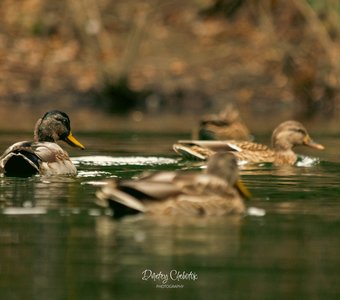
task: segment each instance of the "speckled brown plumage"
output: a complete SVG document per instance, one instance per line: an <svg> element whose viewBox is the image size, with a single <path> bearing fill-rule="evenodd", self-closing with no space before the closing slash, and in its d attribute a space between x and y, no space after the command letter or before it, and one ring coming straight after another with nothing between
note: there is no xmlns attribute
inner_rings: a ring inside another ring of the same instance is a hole
<svg viewBox="0 0 340 300"><path fill-rule="evenodd" d="M292 149L298 145L305 145L316 149L323 150L323 146L314 142L310 137L307 131L303 125L296 121L287 121L280 124L274 131L272 137L272 149L266 146L261 144L245 141L236 141L232 140L226 141L202 141L198 140L188 141L178 141L173 147L176 152L186 158L193 159L199 159L204 160L212 154L219 151L225 151L233 153L237 159L253 163L268 162L278 165L285 165L283 164L293 165L298 158Z"/></svg>
<svg viewBox="0 0 340 300"><path fill-rule="evenodd" d="M115 217L121 217L128 214L143 213L152 215L213 216L225 215L233 213L237 214L244 213L245 207L242 197L249 197L249 193L240 183L238 176L238 170L236 161L234 157L227 153L218 153L213 155L209 158L208 165L206 172L160 172L143 175L139 178L135 180L126 180L122 181L110 180L102 189L97 192L98 204L112 208Z"/></svg>

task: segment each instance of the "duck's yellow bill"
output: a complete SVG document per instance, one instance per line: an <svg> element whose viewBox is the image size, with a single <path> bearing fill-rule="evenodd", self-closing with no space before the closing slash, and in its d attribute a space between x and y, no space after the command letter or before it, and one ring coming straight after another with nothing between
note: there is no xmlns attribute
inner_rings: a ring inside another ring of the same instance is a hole
<svg viewBox="0 0 340 300"><path fill-rule="evenodd" d="M236 189L237 189L242 196L247 199L250 199L252 195L251 194L250 192L244 184L240 179L238 179L235 184Z"/></svg>
<svg viewBox="0 0 340 300"><path fill-rule="evenodd" d="M65 139L68 144L74 147L77 147L83 150L86 148L73 136L71 132L70 132L68 136L65 138L67 139Z"/></svg>
<svg viewBox="0 0 340 300"><path fill-rule="evenodd" d="M325 148L324 146L320 144L315 142L311 139L309 135L307 135L304 139L303 141L304 145L320 150L324 150Z"/></svg>

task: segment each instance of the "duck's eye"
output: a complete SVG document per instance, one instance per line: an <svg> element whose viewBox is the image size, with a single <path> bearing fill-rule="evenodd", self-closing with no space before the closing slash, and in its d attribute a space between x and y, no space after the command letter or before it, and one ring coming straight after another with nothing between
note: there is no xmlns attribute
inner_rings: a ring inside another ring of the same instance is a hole
<svg viewBox="0 0 340 300"><path fill-rule="evenodd" d="M302 129L296 128L297 129L293 129L293 131L299 133L303 135L307 135L306 131Z"/></svg>
<svg viewBox="0 0 340 300"><path fill-rule="evenodd" d="M56 120L63 124L68 130L69 128L69 124L65 118L61 118L57 117Z"/></svg>

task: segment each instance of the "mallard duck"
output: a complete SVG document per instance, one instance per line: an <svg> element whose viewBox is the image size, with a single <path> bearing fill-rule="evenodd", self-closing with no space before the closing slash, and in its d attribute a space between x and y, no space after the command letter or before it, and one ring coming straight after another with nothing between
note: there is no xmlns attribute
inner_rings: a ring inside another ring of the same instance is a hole
<svg viewBox="0 0 340 300"><path fill-rule="evenodd" d="M244 141L202 141L198 140L180 141L173 146L174 150L179 154L187 158L204 160L217 151L230 151L239 160L254 163L268 162L273 163L276 165L293 165L297 160L297 156L292 149L296 146L301 145L309 146L316 149L323 150L324 146L313 141L305 128L300 122L294 121L287 121L280 124L274 131L272 135L272 149L264 145L256 143Z"/></svg>
<svg viewBox="0 0 340 300"><path fill-rule="evenodd" d="M238 110L234 107L228 104L221 113L217 114L212 114L203 116L199 124L198 135L198 139L203 140L224 140L228 139L243 140L250 140L251 136L249 130L240 117Z"/></svg>
<svg viewBox="0 0 340 300"><path fill-rule="evenodd" d="M54 110L47 113L36 122L34 133L34 141L26 141L18 142L9 147L0 158L0 172L10 176L30 176L35 174L48 175L60 175L65 174L74 175L78 172L70 159L67 152L62 149L56 142L60 139L72 146L84 149L84 146L72 136L70 125L70 118L63 112Z"/></svg>
<svg viewBox="0 0 340 300"><path fill-rule="evenodd" d="M100 190L96 193L98 200L98 204L105 207L110 207L114 212L114 217L118 218L129 214L144 213L153 215L190 216L216 216L234 213L239 214L245 212L245 206L242 197L248 198L250 193L238 178L238 169L236 159L228 153L216 153L209 158L205 172L164 171L144 175L138 179L134 180L111 180Z"/></svg>

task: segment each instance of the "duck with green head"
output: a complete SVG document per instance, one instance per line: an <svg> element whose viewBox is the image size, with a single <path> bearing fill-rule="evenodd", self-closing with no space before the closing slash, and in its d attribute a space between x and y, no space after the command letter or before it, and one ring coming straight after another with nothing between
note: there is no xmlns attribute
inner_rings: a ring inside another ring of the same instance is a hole
<svg viewBox="0 0 340 300"><path fill-rule="evenodd" d="M30 176L35 174L48 175L76 175L77 171L70 158L67 152L62 149L56 142L60 140L65 142L74 147L84 149L85 147L72 135L71 131L70 120L66 113L56 110L45 113L43 117L38 120L35 126L33 141L24 141L18 142L9 147L0 158L0 171L6 175L11 176Z"/></svg>

